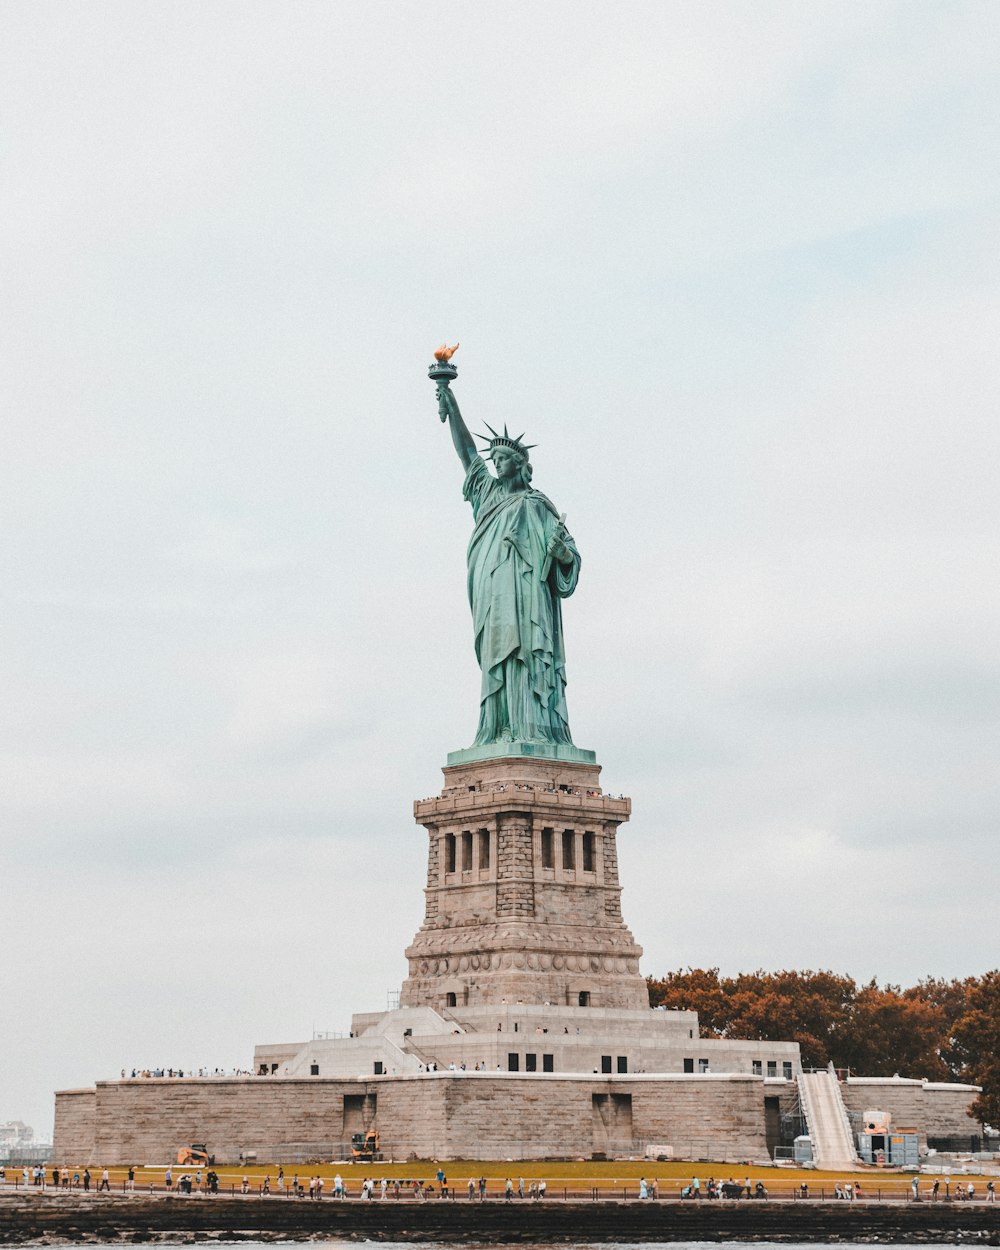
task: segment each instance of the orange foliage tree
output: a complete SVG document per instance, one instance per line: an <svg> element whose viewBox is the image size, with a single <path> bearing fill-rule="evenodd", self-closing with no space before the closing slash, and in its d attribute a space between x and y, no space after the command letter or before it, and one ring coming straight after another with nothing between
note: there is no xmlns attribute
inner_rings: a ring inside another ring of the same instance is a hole
<svg viewBox="0 0 1000 1250"><path fill-rule="evenodd" d="M891 1075L942 1080L972 1073L970 1042L963 1051L952 1038L957 1021L967 1013L970 992L981 983L975 978L948 982L930 979L908 989L871 982L860 987L852 978L828 971L792 971L743 973L733 977L721 977L717 968L680 970L648 980L651 1005L698 1011L701 1036L739 1039L788 1040L799 1042L804 1067L833 1065L867 1075ZM962 1036L974 1037L976 1026L971 1024ZM987 1071L982 1062L976 1070Z"/></svg>

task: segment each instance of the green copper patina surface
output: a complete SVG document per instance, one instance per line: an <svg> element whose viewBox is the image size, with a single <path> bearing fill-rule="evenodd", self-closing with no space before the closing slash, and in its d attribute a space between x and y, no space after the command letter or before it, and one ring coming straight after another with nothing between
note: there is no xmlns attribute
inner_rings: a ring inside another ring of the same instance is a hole
<svg viewBox="0 0 1000 1250"><path fill-rule="evenodd" d="M473 617L475 649L482 675L478 732L471 748L449 754L449 765L499 756L527 755L573 762L593 762L594 753L573 746L565 698L566 679L561 600L574 593L582 559L556 508L546 496L531 486L530 447L506 432L485 439L497 476L490 473L463 419L449 383L457 371L449 363L445 372L440 362L428 371L437 384L440 415L449 422L454 445L465 472L463 493L473 509L474 527L468 549L468 594Z"/></svg>

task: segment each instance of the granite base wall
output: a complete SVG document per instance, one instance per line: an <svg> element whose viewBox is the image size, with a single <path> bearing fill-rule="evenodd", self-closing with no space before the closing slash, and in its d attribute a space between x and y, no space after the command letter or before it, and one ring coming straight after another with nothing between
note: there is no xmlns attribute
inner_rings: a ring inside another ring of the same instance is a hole
<svg viewBox="0 0 1000 1250"><path fill-rule="evenodd" d="M394 1158L525 1158L641 1155L649 1143L677 1156L718 1160L767 1159L763 1082L747 1076L656 1076L604 1077L440 1072L415 1076L364 1079L282 1078L140 1079L98 1083L95 1090L61 1092L56 1099L54 1158L67 1163L166 1163L182 1145L204 1141L220 1163L238 1163L241 1152L254 1151L262 1163L304 1154L319 1158L341 1157L352 1133L371 1126L379 1130L384 1155Z"/></svg>

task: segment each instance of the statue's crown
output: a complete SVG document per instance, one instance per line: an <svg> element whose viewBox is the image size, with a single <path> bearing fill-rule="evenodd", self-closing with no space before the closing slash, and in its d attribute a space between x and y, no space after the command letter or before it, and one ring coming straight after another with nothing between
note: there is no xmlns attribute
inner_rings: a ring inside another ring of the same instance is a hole
<svg viewBox="0 0 1000 1250"><path fill-rule="evenodd" d="M476 435L483 441L489 444L489 453L491 457L497 448L507 448L522 454L527 457L528 451L537 445L527 445L522 442L524 434L517 436L511 436L505 423L503 434L501 435L486 423L491 435Z"/></svg>

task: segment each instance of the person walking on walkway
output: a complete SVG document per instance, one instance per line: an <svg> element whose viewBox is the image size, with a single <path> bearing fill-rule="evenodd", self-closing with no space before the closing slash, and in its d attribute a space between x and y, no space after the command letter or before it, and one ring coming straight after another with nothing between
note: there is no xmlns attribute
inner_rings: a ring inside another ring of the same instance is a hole
<svg viewBox="0 0 1000 1250"><path fill-rule="evenodd" d="M109 1173L107 1167L103 1167L102 1174L98 1192L105 1191L110 1191Z"/></svg>

